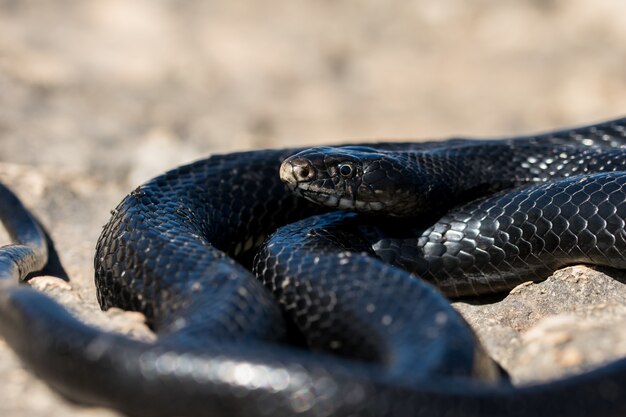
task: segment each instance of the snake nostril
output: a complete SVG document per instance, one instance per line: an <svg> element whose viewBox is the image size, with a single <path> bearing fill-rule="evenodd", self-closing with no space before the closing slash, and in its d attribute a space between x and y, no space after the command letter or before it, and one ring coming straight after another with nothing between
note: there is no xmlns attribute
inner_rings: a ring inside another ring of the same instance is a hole
<svg viewBox="0 0 626 417"><path fill-rule="evenodd" d="M294 168L294 173L299 180L304 180L308 179L311 175L312 173L311 169L307 166L299 166Z"/></svg>

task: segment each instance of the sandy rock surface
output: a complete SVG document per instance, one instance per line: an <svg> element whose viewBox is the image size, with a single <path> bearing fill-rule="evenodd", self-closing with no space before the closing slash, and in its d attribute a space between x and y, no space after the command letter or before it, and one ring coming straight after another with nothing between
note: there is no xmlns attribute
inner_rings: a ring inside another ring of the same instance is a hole
<svg viewBox="0 0 626 417"><path fill-rule="evenodd" d="M612 359L626 356L626 332L620 331L626 323L626 276L623 271L604 270L605 273L583 266L576 266L560 270L543 282L535 284L529 282L516 287L504 299L487 303L480 301L477 305L461 301L454 304L476 331L488 350L511 375L514 383L528 383L547 380L591 369Z"/></svg>
<svg viewBox="0 0 626 417"><path fill-rule="evenodd" d="M626 2L563 0L518 2L501 0L394 2L193 1L145 0L102 0L45 2L0 0L0 180L13 188L49 229L71 280L70 285L50 276L36 279L32 285L52 295L87 323L150 340L151 336L136 313L100 312L95 299L92 259L96 240L113 207L136 185L173 166L216 152L300 144L316 144L368 138L429 138L456 135L499 136L592 122L626 114ZM504 299L479 303L455 303L492 353L519 383L548 379L585 369L626 353L626 295L622 274L572 266L541 283L520 286ZM0 339L0 416L114 416L112 411L83 408L69 404L28 373ZM0 233L0 244L8 240Z"/></svg>

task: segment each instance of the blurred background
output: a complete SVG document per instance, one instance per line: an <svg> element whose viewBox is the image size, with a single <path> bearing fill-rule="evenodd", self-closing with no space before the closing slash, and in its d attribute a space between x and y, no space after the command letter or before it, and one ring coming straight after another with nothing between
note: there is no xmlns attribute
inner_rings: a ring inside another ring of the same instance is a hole
<svg viewBox="0 0 626 417"><path fill-rule="evenodd" d="M0 13L0 160L23 164L77 167L112 181L128 182L132 186L173 165L211 153L253 148L346 141L362 138L429 138L453 135L496 136L588 123L626 114L626 3L619 0L545 0L523 1L506 0L338 1L243 1L109 0L71 1L1 0Z"/></svg>
<svg viewBox="0 0 626 417"><path fill-rule="evenodd" d="M94 295L92 261L94 244L111 208L134 186L173 166L218 152L293 145L401 138L431 139L452 136L506 136L590 123L626 115L626 2L619 0L495 0L347 1L132 0L0 0L0 180L12 186L50 229L73 283L70 289L50 282L39 285L60 299L90 323L99 314ZM0 416L51 416L87 415L85 411L65 403L30 376L0 340ZM93 410L90 415L111 416L115 413Z"/></svg>

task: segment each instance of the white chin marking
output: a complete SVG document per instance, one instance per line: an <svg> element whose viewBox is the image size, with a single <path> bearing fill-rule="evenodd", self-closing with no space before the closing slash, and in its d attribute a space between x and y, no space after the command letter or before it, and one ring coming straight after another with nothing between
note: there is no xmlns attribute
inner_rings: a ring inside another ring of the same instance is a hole
<svg viewBox="0 0 626 417"><path fill-rule="evenodd" d="M384 208L384 207L383 203L379 202L367 202L356 200L355 205L356 209L366 211L379 211Z"/></svg>
<svg viewBox="0 0 626 417"><path fill-rule="evenodd" d="M339 200L336 196L332 195L331 196L330 195L326 201L326 204L330 206L337 206L339 201Z"/></svg>
<svg viewBox="0 0 626 417"><path fill-rule="evenodd" d="M351 200L346 198L342 198L339 200L339 204L338 207L343 209L354 208L354 202Z"/></svg>

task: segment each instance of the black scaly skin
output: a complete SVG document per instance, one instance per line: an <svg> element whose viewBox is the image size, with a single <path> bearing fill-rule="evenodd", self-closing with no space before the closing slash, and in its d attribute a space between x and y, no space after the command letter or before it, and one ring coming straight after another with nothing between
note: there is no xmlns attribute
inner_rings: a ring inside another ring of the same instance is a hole
<svg viewBox="0 0 626 417"><path fill-rule="evenodd" d="M374 258L369 243L361 237L359 231L344 222L345 213L338 212L320 216L315 216L283 227L273 234L256 256L255 271L307 339L308 345L315 349L330 351L343 356L385 364L388 374L408 380L449 376L470 376L487 380L497 380L499 370L490 360L463 319L451 308L449 303L421 281L407 276L406 272L385 264Z"/></svg>
<svg viewBox="0 0 626 417"><path fill-rule="evenodd" d="M400 217L419 217L425 214L442 213L454 206L501 190L531 183L537 183L589 172L610 171L626 168L623 149L583 148L576 146L532 143L528 140L503 140L486 143L481 141L436 149L392 151L363 147L319 147L307 149L288 158L280 167L281 177L295 193L311 201L333 208L346 209ZM350 175L342 175L339 169L348 167Z"/></svg>
<svg viewBox="0 0 626 417"><path fill-rule="evenodd" d="M112 407L132 415L229 416L259 415L364 416L452 415L457 416L620 416L626 413L626 359L582 375L541 385L518 388L489 382L495 377L493 364L481 354L478 344L463 350L454 344L474 337L432 287L376 260L362 255L344 255L347 250L372 252L355 240L370 238L371 229L353 215L338 214L306 221L290 229L304 229L306 234L280 248L281 234L273 236L258 257L257 269L268 287L275 287L279 301L294 314L285 321L281 310L258 281L227 255L249 262L249 252L278 226L321 211L287 193L277 174L281 161L296 150L254 152L217 156L169 172L136 189L118 206L97 244L96 265L97 294L104 309L113 306L143 311L160 338L154 345L86 327L68 314L64 308L28 287L7 286L0 289L0 331L19 356L54 388L77 401ZM518 148L552 145L620 146L626 143L626 118L607 124L513 140ZM303 332L305 340L317 349L349 354L342 346L354 341L340 329L325 333L327 323L356 324L357 337L372 332L371 348L356 349L358 361L283 345L284 340L293 336L290 323ZM612 195L623 194L624 176L617 172L567 180L589 194L597 187ZM469 145L462 140L444 144L383 144L380 149L436 149ZM616 249L624 253L624 242L616 237L624 230L610 231L608 226L595 236L599 241L611 235ZM519 162L526 165L531 183L546 162L540 159L532 163L527 157ZM413 317L430 327L434 332L393 326ZM405 298L396 289L418 296L411 309L392 300ZM428 356L421 369L410 353L415 342L424 343L416 352ZM302 272L318 279L320 288L309 288L306 281L291 281ZM338 280L333 282L309 269L309 265L336 273ZM591 205L612 204L616 214L624 204L607 198ZM417 367L416 375L400 371L399 363ZM590 228L577 229L576 246ZM549 185L541 185L532 192L550 194ZM1 253L19 262L19 256L2 249ZM354 282L344 275L350 271L360 274ZM572 242L570 236L559 232L564 244ZM339 307L331 298L335 296L347 303ZM440 343L431 337L439 332L445 337ZM387 286L381 276L402 287ZM460 329L461 338L448 333L453 329ZM368 313L381 322L364 320ZM364 299L351 296L357 289ZM560 215L569 220L569 210ZM368 332L357 331L370 324ZM389 339L376 339L382 333Z"/></svg>
<svg viewBox="0 0 626 417"><path fill-rule="evenodd" d="M613 169L624 171L576 176L563 180L505 193L479 200L453 210L425 229L417 226L408 233L405 226L400 237L393 227L381 227L369 234L375 253L387 262L396 265L432 282L448 297L472 296L509 290L526 281L541 281L556 270L565 266L584 263L626 269L626 168L616 164ZM626 156L621 162L626 164Z"/></svg>

